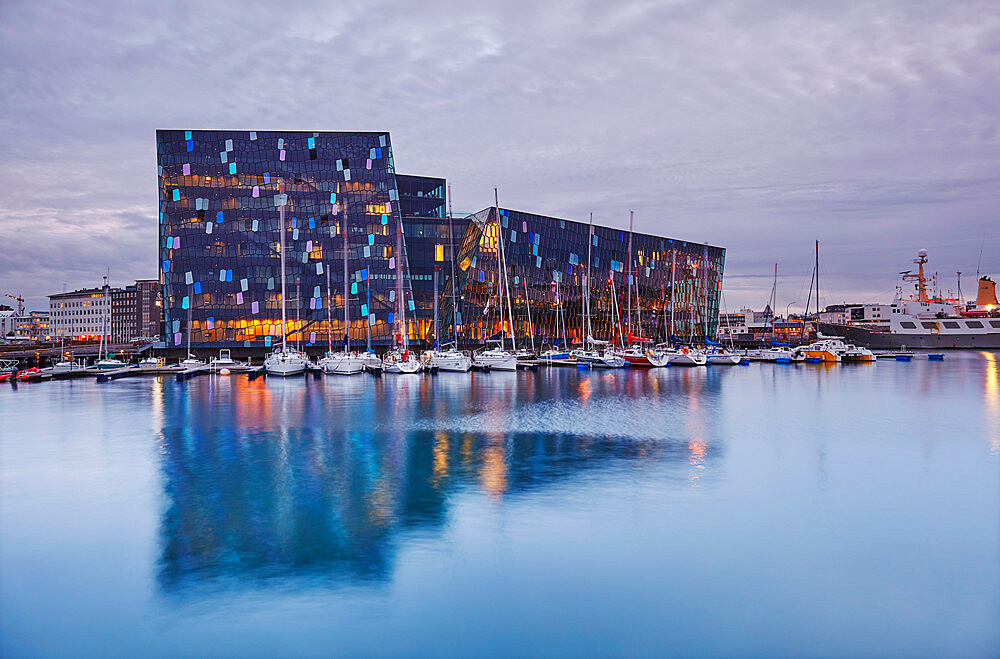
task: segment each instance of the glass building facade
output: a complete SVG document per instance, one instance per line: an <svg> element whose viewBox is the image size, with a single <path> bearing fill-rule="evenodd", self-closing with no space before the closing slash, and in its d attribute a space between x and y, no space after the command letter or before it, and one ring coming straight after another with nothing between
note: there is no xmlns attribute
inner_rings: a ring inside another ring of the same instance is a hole
<svg viewBox="0 0 1000 659"><path fill-rule="evenodd" d="M722 248L512 210L491 208L472 215L457 251L457 282L461 313L458 330L464 341L477 344L501 333L511 337L510 317L518 347L539 347L543 344L580 343L587 337L585 303L589 292L589 325L592 338L605 341L628 339L628 334L663 341L673 338L697 342L716 335L725 252ZM509 290L498 297L498 282L504 269ZM449 305L453 288L449 278L443 290Z"/></svg>
<svg viewBox="0 0 1000 659"><path fill-rule="evenodd" d="M456 289L459 308L458 332L462 345L479 345L501 331L497 283L500 246L511 297L503 296L506 337L512 332L524 345L582 340L586 334L583 306L589 288L591 332L595 339L606 340L628 333L661 340L671 336L694 340L715 336L725 249L654 236L506 209L489 208L466 217L448 220L445 179L396 174L389 133L159 130L156 135L159 171L159 247L163 305L163 333L167 346L268 348L281 341L280 216L284 207L288 338L304 347L342 344L346 329L353 345L389 346L396 331L404 331L417 346L434 342L434 306L438 302L439 336L448 341L455 331L453 299ZM350 323L344 324L345 282ZM629 253L634 275L627 281Z"/></svg>
<svg viewBox="0 0 1000 659"><path fill-rule="evenodd" d="M405 316L414 310L403 254L402 220L390 138L387 133L160 130L156 133L159 175L160 271L163 286L164 328L168 347L186 345L189 330L191 345L271 346L282 339L279 213L284 207L288 332L289 340L305 345L325 342L330 335L339 345L347 329L354 344L374 343L387 344L399 326L398 309L401 303ZM345 247L350 326L343 323ZM328 288L334 309L327 310Z"/></svg>

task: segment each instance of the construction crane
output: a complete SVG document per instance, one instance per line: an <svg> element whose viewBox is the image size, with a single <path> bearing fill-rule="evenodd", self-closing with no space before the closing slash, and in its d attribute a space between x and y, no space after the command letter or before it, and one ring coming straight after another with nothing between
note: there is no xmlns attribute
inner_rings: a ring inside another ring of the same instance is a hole
<svg viewBox="0 0 1000 659"><path fill-rule="evenodd" d="M18 303L17 316L24 316L24 301L25 301L23 297L13 295L9 293L5 295L17 301Z"/></svg>

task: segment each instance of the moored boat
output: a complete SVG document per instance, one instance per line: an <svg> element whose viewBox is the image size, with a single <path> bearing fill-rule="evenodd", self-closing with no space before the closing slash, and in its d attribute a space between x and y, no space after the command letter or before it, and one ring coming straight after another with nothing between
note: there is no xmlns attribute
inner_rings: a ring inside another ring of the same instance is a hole
<svg viewBox="0 0 1000 659"><path fill-rule="evenodd" d="M285 348L279 348L265 358L263 365L263 369L268 375L272 375L285 377L303 374L309 368L310 362L306 354L286 346Z"/></svg>
<svg viewBox="0 0 1000 659"><path fill-rule="evenodd" d="M499 346L497 346L479 352L475 354L472 361L472 365L478 368L487 368L491 370L516 371L517 366L517 359L515 355Z"/></svg>
<svg viewBox="0 0 1000 659"><path fill-rule="evenodd" d="M329 352L322 358L318 362L318 366L322 369L324 373L340 375L353 375L363 372L365 368L365 361L355 352L342 351L334 353Z"/></svg>
<svg viewBox="0 0 1000 659"><path fill-rule="evenodd" d="M383 372L395 374L411 374L420 372L422 365L414 352L405 347L398 346L389 350L382 361Z"/></svg>
<svg viewBox="0 0 1000 659"><path fill-rule="evenodd" d="M432 350L424 353L424 363L433 368L437 368L442 371L453 372L466 372L470 370L472 365L472 358L467 354L458 350L452 346L444 350Z"/></svg>

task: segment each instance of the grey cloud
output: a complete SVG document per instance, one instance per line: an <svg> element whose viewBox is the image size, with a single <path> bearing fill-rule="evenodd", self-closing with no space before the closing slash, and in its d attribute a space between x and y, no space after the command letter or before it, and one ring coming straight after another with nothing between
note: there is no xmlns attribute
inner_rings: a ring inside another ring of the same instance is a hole
<svg viewBox="0 0 1000 659"><path fill-rule="evenodd" d="M7 2L0 9L0 137L0 286L23 292L39 306L56 280L75 286L97 282L106 264L125 278L156 275L155 128L391 130L399 171L449 177L456 209L477 210L491 203L494 184L506 206L573 218L627 226L629 208L636 210L636 229L727 246L727 305L763 304L774 262L780 262L779 306L798 298L811 269L813 239L821 239L828 299L870 299L892 293L895 274L924 246L941 272L973 271L984 247L982 270L1000 275L996 209L1000 136L995 109L1000 77L1000 8L992 2L800 3L760 0L745 2L297 3L293 6L214 3Z"/></svg>

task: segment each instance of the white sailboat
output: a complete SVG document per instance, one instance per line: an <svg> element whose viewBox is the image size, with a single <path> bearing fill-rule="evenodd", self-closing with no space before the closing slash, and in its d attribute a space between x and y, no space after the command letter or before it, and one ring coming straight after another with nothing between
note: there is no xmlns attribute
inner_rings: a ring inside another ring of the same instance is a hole
<svg viewBox="0 0 1000 659"><path fill-rule="evenodd" d="M593 240L593 220L591 212L590 217L590 228L588 234L588 247L587 270L583 275L582 282L584 289L584 321L586 336L583 348L574 350L570 353L573 358L597 368L621 368L625 366L625 360L616 354L607 341L600 341L593 338L592 333L590 305L590 278L591 256Z"/></svg>
<svg viewBox="0 0 1000 659"><path fill-rule="evenodd" d="M108 296L108 278L106 275L104 279L102 303L106 308L106 312L102 312L102 326L101 337L99 345L99 359L95 363L94 368L101 370L109 370L123 368L126 364L122 361L109 355L108 348L109 339L107 336L110 323L110 304Z"/></svg>
<svg viewBox="0 0 1000 659"><path fill-rule="evenodd" d="M307 370L309 363L308 357L299 351L287 346L286 281L286 263L284 227L285 221L285 211L288 200L283 181L279 178L279 219L281 279L282 342L280 347L264 359L263 369L268 375L287 376L299 375Z"/></svg>
<svg viewBox="0 0 1000 659"><path fill-rule="evenodd" d="M436 368L441 371L450 372L468 372L472 365L472 359L470 355L458 349L458 313L457 284L455 268L455 257L451 209L450 190L449 185L449 243L451 267L453 336L450 342L441 345L438 331L437 308L437 275L435 271L435 310L434 314L435 340L439 347L425 353L425 364L431 368Z"/></svg>
<svg viewBox="0 0 1000 659"><path fill-rule="evenodd" d="M517 367L517 359L515 354L506 350L504 332L503 293L506 292L508 304L508 316L511 326L511 340L512 348L516 352L516 340L514 336L509 288L506 284L506 273L503 244L503 231L499 206L497 189L495 187L495 207L496 215L498 279L497 286L498 306L500 313L500 337L498 345L481 351L475 355L472 363L474 367L492 370L515 371Z"/></svg>
<svg viewBox="0 0 1000 659"><path fill-rule="evenodd" d="M332 297L330 291L330 276L329 267L326 268L327 290L328 333L329 348L327 353L318 363L324 373L343 375L355 375L364 371L365 361L350 349L349 300L348 269L348 257L349 251L346 205L342 223L343 245L343 296L344 318L344 345L342 351L334 353L332 349Z"/></svg>
<svg viewBox="0 0 1000 659"><path fill-rule="evenodd" d="M419 373L423 366L415 352L409 349L405 316L405 306L403 280L403 269L405 261L403 246L402 225L401 220L397 223L396 264L396 288L395 292L396 306L396 312L394 320L396 324L396 330L394 334L395 345L387 352L382 361L382 369L384 373L397 374L410 374Z"/></svg>

